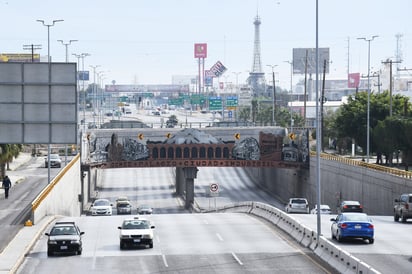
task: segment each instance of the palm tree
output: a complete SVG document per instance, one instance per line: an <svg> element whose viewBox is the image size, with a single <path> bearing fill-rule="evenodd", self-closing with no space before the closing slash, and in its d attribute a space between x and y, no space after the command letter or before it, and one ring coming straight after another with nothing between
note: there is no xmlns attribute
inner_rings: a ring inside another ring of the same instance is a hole
<svg viewBox="0 0 412 274"><path fill-rule="evenodd" d="M22 151L23 147L21 144L0 144L0 178L3 178L6 174L6 167L8 171L9 169L9 163L13 161L14 158L18 157L19 153Z"/></svg>

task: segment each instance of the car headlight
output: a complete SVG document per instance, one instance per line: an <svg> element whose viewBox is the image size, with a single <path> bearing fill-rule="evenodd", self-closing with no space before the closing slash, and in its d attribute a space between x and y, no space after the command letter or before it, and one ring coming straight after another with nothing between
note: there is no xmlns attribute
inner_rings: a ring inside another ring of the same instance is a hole
<svg viewBox="0 0 412 274"><path fill-rule="evenodd" d="M53 240L49 240L48 243L49 244L57 244L57 241Z"/></svg>
<svg viewBox="0 0 412 274"><path fill-rule="evenodd" d="M80 241L78 240L71 240L71 244L80 244Z"/></svg>

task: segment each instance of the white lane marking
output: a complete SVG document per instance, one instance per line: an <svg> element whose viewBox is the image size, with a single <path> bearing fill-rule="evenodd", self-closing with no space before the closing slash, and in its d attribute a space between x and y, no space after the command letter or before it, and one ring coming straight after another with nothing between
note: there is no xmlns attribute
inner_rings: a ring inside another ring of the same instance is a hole
<svg viewBox="0 0 412 274"><path fill-rule="evenodd" d="M165 267L168 267L168 263L167 262L166 257L163 253L162 256L162 257Z"/></svg>
<svg viewBox="0 0 412 274"><path fill-rule="evenodd" d="M238 258L234 252L231 253L234 258L239 264L239 265L243 265L242 261Z"/></svg>
<svg viewBox="0 0 412 274"><path fill-rule="evenodd" d="M223 242L224 241L220 234L218 233L216 233L216 235L219 240Z"/></svg>

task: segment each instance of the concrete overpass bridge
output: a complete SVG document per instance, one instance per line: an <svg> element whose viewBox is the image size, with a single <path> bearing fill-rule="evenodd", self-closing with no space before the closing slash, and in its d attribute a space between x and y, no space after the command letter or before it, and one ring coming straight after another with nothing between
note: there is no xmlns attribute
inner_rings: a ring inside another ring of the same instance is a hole
<svg viewBox="0 0 412 274"><path fill-rule="evenodd" d="M308 132L303 130L299 132L288 133L287 129L280 127L247 127L243 128L207 128L199 129L187 128L183 129L165 128L98 129L88 130L83 134L82 151L82 172L90 172L96 168L100 169L111 168L137 168L176 167L176 194L186 196L186 207L190 207L194 200L194 180L197 175L198 167L239 167L262 168L282 168L295 169L308 168L309 159Z"/></svg>

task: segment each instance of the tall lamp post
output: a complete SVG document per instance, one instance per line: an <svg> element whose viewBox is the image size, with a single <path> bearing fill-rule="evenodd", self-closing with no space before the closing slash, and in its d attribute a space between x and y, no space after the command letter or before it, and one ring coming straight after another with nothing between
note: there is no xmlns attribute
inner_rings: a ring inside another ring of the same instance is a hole
<svg viewBox="0 0 412 274"><path fill-rule="evenodd" d="M275 75L274 68L278 66L276 65L266 65L272 68L272 72L273 90L273 99L272 116L272 125L275 125L275 121L276 103L276 96L275 79Z"/></svg>
<svg viewBox="0 0 412 274"><path fill-rule="evenodd" d="M72 54L75 55L78 59L78 60L82 59L82 81L83 99L83 120L84 126L85 128L86 116L85 112L86 106L86 94L85 87L84 67L84 58L91 55L88 53L83 53L79 54ZM79 68L79 64L78 62L78 66ZM80 80L79 78L78 80ZM79 73L78 74L79 76Z"/></svg>
<svg viewBox="0 0 412 274"><path fill-rule="evenodd" d="M374 39L378 37L378 35L373 35L373 36L369 38L361 37L356 39L361 40L363 40L367 42L368 42L368 70L367 79L368 77L367 84L367 133L367 141L366 139L367 145L367 163L369 163L370 153L370 42L374 40Z"/></svg>
<svg viewBox="0 0 412 274"><path fill-rule="evenodd" d="M290 64L290 120L290 126L292 130L293 124L293 107L292 109L293 99L292 97L293 93L293 61L283 61L285 62L289 64Z"/></svg>
<svg viewBox="0 0 412 274"><path fill-rule="evenodd" d="M48 73L49 91L49 95L50 97L51 89L51 67L50 48L50 27L54 26L56 22L60 22L65 21L60 19L58 20L54 20L53 19L52 24L46 24L44 20L36 20L37 22L41 22L43 25L47 27L48 43L48 58L47 56L48 64ZM51 155L50 139L51 135L50 137L51 132L49 132L48 154L47 158L48 166L48 182L49 184L51 179L50 168L50 153Z"/></svg>
<svg viewBox="0 0 412 274"><path fill-rule="evenodd" d="M64 40L56 40L59 42L63 45L65 46L65 51L66 61L64 62L68 63L69 61L68 48L69 44L70 46L72 42L76 42L79 40L70 40L67 42L62 41Z"/></svg>
<svg viewBox="0 0 412 274"><path fill-rule="evenodd" d="M95 120L96 110L96 106L97 102L96 98L97 96L96 79L96 68L100 67L100 65L94 65L96 66L91 65L90 66L93 70L93 92L93 119L94 127L96 124Z"/></svg>

